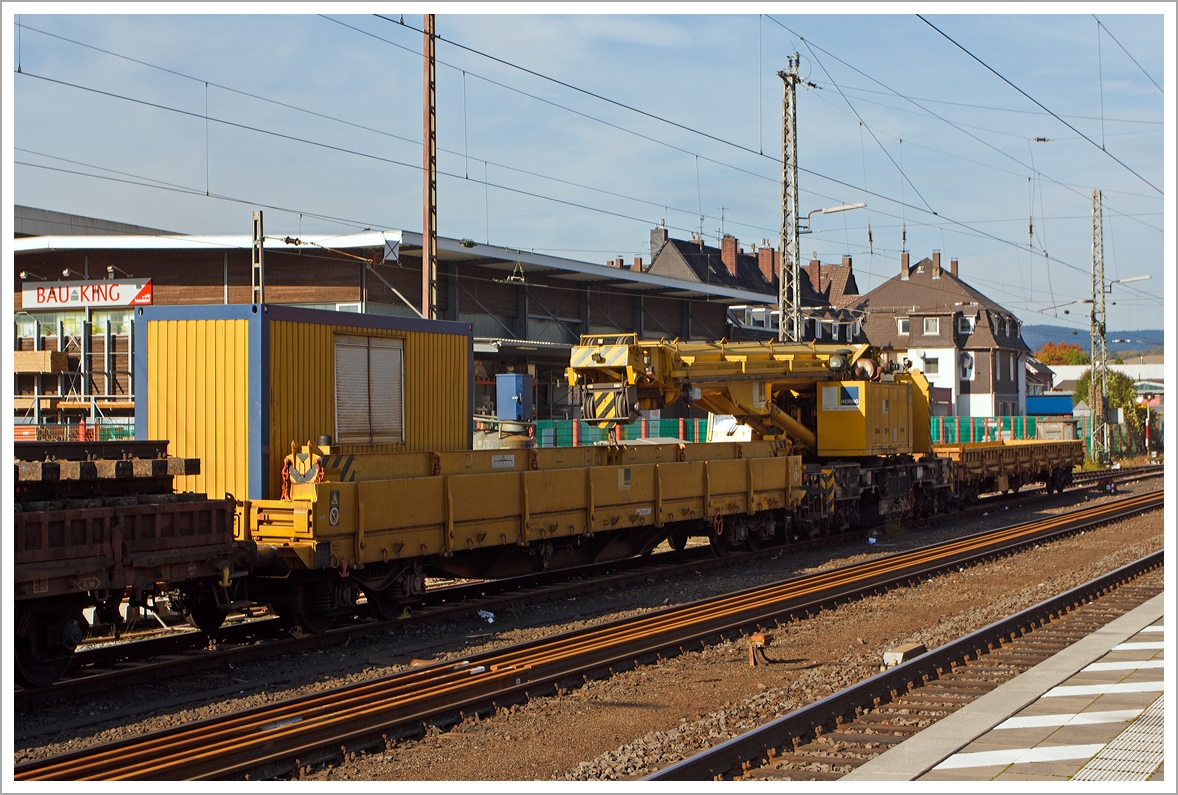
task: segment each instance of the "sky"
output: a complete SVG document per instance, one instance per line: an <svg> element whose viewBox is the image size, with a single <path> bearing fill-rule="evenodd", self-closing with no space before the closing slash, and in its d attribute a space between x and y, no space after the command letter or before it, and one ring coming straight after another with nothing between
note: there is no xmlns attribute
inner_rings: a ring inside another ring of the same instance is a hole
<svg viewBox="0 0 1178 795"><path fill-rule="evenodd" d="M263 209L269 234L342 233L367 228L421 230L422 10L436 11L440 235L599 263L618 257L649 259L649 229L664 221L675 237L735 235L743 245L780 242L781 71L796 51L807 86L797 91L800 211L866 201L865 209L815 216L801 252L829 262L851 255L861 293L897 273L902 246L917 260L937 250L959 261L962 278L1030 324L1049 323L1087 329L1091 286L1093 189L1101 189L1106 279L1151 278L1109 288L1110 330L1162 329L1173 284L1173 209L1162 197L1173 181L1174 105L1165 103L1165 77L1173 72L1173 4L798 5L768 4L673 6L701 13L667 15L663 4L578 7L524 4L410 6L305 6L185 6L181 15L169 6L47 6L5 3L3 23L13 65L4 144L13 203L197 234L249 234L251 210Z"/></svg>

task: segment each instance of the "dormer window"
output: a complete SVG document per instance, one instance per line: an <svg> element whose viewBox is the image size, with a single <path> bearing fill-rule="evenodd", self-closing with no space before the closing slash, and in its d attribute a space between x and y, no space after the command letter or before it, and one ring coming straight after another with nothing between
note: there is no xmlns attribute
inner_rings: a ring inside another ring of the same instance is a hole
<svg viewBox="0 0 1178 795"><path fill-rule="evenodd" d="M939 318L935 317L929 317L923 319L923 333L926 335L939 335Z"/></svg>
<svg viewBox="0 0 1178 795"><path fill-rule="evenodd" d="M910 325L909 318L896 318L898 333L901 334L906 335L910 333Z"/></svg>
<svg viewBox="0 0 1178 795"><path fill-rule="evenodd" d="M970 334L973 330L973 323L972 319L964 316L958 318L958 332L962 334Z"/></svg>

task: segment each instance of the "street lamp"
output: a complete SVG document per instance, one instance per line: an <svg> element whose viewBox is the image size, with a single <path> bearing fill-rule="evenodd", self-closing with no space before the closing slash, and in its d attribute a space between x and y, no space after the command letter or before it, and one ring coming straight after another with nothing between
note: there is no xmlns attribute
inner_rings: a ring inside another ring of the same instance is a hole
<svg viewBox="0 0 1178 795"><path fill-rule="evenodd" d="M109 264L106 269L107 271L107 276L108 280L112 280L115 278L114 274L116 270L129 278L133 278L133 275L121 268Z"/></svg>
<svg viewBox="0 0 1178 795"><path fill-rule="evenodd" d="M858 203L845 204L833 207L818 209L808 212L806 219L806 227L798 230L800 234L807 234L812 232L811 223L811 216L816 213L825 214L832 214L866 207L866 202L856 202Z"/></svg>
<svg viewBox="0 0 1178 795"><path fill-rule="evenodd" d="M27 271L22 271L18 274L22 280L27 280L31 278L35 278L41 280L46 280L46 277Z"/></svg>

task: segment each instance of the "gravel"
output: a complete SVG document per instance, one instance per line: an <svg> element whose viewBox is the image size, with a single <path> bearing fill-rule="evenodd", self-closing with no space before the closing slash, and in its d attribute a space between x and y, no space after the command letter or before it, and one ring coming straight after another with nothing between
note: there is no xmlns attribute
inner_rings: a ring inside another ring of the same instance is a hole
<svg viewBox="0 0 1178 795"><path fill-rule="evenodd" d="M1034 550L852 603L775 630L766 654L773 664L749 667L746 642L726 642L618 674L553 697L543 697L415 739L393 743L385 752L362 755L309 776L323 780L612 780L636 778L827 695L877 672L884 650L913 640L934 647L1162 547L1162 513L1156 511L1066 539L1043 544ZM34 759L355 682L403 669L404 665L378 664L392 657L459 660L470 654L800 574L847 564L1069 509L1079 502L1107 500L1094 494L1088 499L1064 494L1027 508L992 511L985 517L963 517L929 530L896 529L873 548L858 544L764 560L727 571L696 574L676 581L657 580L565 601L498 613L493 624L477 619L436 627L409 627L352 641L345 647L271 659L181 680L145 683L134 691L77 702L46 705L14 713L15 762ZM1146 481L1137 488L1151 490L1156 482Z"/></svg>

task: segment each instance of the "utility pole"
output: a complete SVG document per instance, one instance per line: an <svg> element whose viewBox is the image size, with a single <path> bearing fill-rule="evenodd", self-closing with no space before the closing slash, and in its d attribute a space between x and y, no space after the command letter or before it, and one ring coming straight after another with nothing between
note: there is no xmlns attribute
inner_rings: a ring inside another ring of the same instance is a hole
<svg viewBox="0 0 1178 795"><path fill-rule="evenodd" d="M264 246L263 213L260 209L252 213L252 283L251 304L264 304Z"/></svg>
<svg viewBox="0 0 1178 795"><path fill-rule="evenodd" d="M1105 297L1102 224L1102 198L1100 190L1094 190L1092 209L1092 309L1090 317L1091 355L1091 372L1089 390L1089 404L1091 411L1091 436L1090 447L1092 460L1098 464L1106 464L1109 459L1109 431L1107 423L1107 363Z"/></svg>
<svg viewBox="0 0 1178 795"><path fill-rule="evenodd" d="M421 302L421 316L426 319L436 319L437 228L437 174L435 20L434 14L425 14L424 19L424 60L423 179L422 283Z"/></svg>
<svg viewBox="0 0 1178 795"><path fill-rule="evenodd" d="M783 82L782 192L781 240L780 244L781 260L779 280L779 340L787 342L801 341L801 312L798 211L799 200L798 185L796 108L796 85L800 80L797 71L801 56L796 52L788 61L788 70L777 73Z"/></svg>

